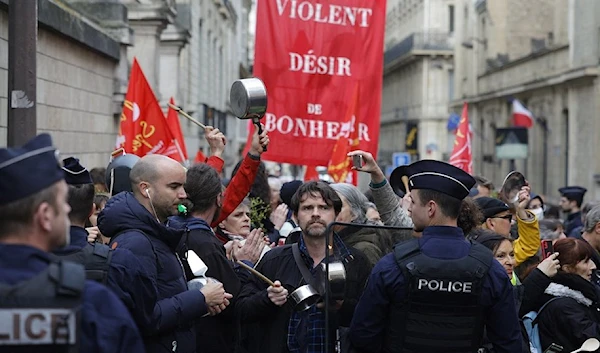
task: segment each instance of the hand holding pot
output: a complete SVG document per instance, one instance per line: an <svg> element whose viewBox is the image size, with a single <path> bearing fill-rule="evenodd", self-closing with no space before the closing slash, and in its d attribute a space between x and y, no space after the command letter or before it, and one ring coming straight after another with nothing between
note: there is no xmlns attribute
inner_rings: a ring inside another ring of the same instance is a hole
<svg viewBox="0 0 600 353"><path fill-rule="evenodd" d="M253 136L251 147L249 151L252 155L256 156L260 156L266 150L269 143L269 138L265 129L264 131L264 125L260 124L263 128L261 133L259 135L258 129L255 129Z"/></svg>
<svg viewBox="0 0 600 353"><path fill-rule="evenodd" d="M281 281L275 281L273 286L269 286L267 289L268 296L269 298L275 305L279 306L283 306L287 301L288 294L288 290L283 287L282 286L280 282Z"/></svg>

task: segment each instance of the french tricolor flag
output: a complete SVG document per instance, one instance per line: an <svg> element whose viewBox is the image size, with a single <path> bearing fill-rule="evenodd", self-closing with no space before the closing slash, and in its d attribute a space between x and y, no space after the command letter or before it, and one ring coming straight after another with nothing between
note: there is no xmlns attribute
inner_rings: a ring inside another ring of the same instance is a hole
<svg viewBox="0 0 600 353"><path fill-rule="evenodd" d="M513 125L518 127L522 127L531 128L533 125L534 120L533 115L528 109L526 109L520 101L515 98L512 103L513 113Z"/></svg>

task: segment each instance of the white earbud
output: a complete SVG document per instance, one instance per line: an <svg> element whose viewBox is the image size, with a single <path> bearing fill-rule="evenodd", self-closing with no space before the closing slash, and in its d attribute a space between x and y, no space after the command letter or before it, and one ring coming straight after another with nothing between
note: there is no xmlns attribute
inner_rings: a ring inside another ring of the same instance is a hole
<svg viewBox="0 0 600 353"><path fill-rule="evenodd" d="M150 198L149 190L147 187L145 190L148 197Z"/></svg>

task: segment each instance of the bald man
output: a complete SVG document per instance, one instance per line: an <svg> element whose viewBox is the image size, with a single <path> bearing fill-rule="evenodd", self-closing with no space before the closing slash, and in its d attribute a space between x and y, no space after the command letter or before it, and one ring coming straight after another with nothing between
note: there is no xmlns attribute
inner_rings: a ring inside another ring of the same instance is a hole
<svg viewBox="0 0 600 353"><path fill-rule="evenodd" d="M185 232L166 227L165 223L168 217L177 214L177 206L187 197L183 187L186 180L186 172L182 165L167 157L159 155L149 155L140 159L133 167L130 173L133 192L122 192L110 199L98 218L98 226L102 234L111 237L111 247L128 249L141 261L156 285L155 289L158 296L154 311L154 324L142 332L147 352L195 352L196 347L193 326L194 320L212 312L211 308L226 305L230 296L224 292L222 284L209 283L200 290L188 290L187 283L176 248Z"/></svg>

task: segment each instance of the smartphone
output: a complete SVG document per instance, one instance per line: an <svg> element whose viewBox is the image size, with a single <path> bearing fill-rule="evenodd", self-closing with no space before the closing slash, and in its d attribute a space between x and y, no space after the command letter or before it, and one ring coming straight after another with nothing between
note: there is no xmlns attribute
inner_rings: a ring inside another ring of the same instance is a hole
<svg viewBox="0 0 600 353"><path fill-rule="evenodd" d="M550 256L554 253L553 249L553 245L551 240L541 240L541 247L542 259L545 259Z"/></svg>
<svg viewBox="0 0 600 353"><path fill-rule="evenodd" d="M362 155L354 155L353 157L352 155L353 162L353 166L358 169L362 168L363 166L363 159Z"/></svg>

